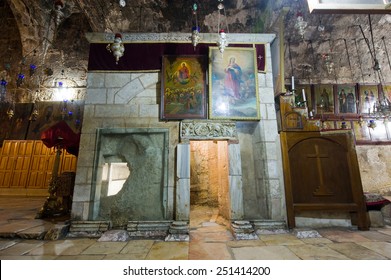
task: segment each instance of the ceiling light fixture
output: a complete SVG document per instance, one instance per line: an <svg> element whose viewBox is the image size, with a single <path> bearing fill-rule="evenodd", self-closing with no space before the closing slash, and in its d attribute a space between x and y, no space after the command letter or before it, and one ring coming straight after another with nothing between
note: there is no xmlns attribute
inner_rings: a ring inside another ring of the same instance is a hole
<svg viewBox="0 0 391 280"><path fill-rule="evenodd" d="M126 5L126 1L124 0L119 0L119 3L120 7L125 7Z"/></svg>
<svg viewBox="0 0 391 280"><path fill-rule="evenodd" d="M116 33L114 37L114 42L110 44L107 45L106 49L111 52L112 52L114 57L115 57L116 63L117 64L118 64L119 58L123 56L125 50L124 45L122 42L122 36L120 33Z"/></svg>
<svg viewBox="0 0 391 280"><path fill-rule="evenodd" d="M295 27L298 31L298 32L302 39L304 39L305 30L308 24L304 19L302 13L298 11L295 26Z"/></svg>

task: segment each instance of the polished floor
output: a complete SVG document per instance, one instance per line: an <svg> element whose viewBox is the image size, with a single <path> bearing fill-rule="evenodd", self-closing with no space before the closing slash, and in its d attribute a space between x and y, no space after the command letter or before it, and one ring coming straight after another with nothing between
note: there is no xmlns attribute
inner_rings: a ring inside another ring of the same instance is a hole
<svg viewBox="0 0 391 280"><path fill-rule="evenodd" d="M329 228L317 229L318 237L304 237L297 234L298 230L294 231L271 232L265 231L258 233L259 240L235 240L214 211L200 208L192 212L190 227L190 242L167 242L160 240L132 240L124 242L103 242L93 238L64 238L57 240L45 240L44 236L52 227L60 227L68 221L59 219L53 220L35 219L35 215L43 204L45 198L0 197L0 260L28 260L32 259L55 260L201 260L367 260L391 260L391 227L373 228L369 231L360 231L350 228Z"/></svg>

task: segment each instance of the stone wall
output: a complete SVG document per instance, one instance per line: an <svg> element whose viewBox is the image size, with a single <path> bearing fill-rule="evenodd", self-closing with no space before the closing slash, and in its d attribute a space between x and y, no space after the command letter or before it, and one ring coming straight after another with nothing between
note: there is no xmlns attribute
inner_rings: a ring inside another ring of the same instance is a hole
<svg viewBox="0 0 391 280"><path fill-rule="evenodd" d="M88 75L83 127L82 132L72 212L72 221L92 221L95 202L100 198L94 188L94 162L96 155L96 149L97 129L112 128L164 128L169 130L168 157L168 166L167 219L175 220L179 214L175 212L183 206L178 204L178 198L174 198L178 187L175 179L176 151L179 141L179 122L175 121L163 122L159 120L160 84L160 73L119 73L90 72ZM236 186L235 180L240 179L243 189L231 190L231 195L237 191L241 192L233 203L237 204L236 208L244 213L235 215L235 219L239 217L248 220L264 220L285 221L285 201L279 139L274 102L274 96L270 49L270 45L266 43L267 68L265 73L258 73L258 80L260 99L261 121L236 121L236 127L238 134L239 145L229 145L228 154L232 154L234 150L239 148L240 162L237 166L241 167L240 176L235 179L235 172L230 171L230 186Z"/></svg>
<svg viewBox="0 0 391 280"><path fill-rule="evenodd" d="M359 164L362 183L364 192L378 193L384 195L391 195L391 147L388 145L361 145L356 147L357 149L357 155Z"/></svg>
<svg viewBox="0 0 391 280"><path fill-rule="evenodd" d="M160 122L158 118L160 94L160 79L158 73L135 74L136 73L89 73L88 78L88 87L84 115L87 119L83 126L82 131L74 196L73 200L72 219L77 220L88 220L92 219L94 201L98 198L93 186L93 177L94 161L96 149L96 144L97 128L165 128L169 129L169 152L168 167L171 172L168 181L168 215L172 217L173 213L174 176L173 176L175 157L175 148L178 141L178 122Z"/></svg>

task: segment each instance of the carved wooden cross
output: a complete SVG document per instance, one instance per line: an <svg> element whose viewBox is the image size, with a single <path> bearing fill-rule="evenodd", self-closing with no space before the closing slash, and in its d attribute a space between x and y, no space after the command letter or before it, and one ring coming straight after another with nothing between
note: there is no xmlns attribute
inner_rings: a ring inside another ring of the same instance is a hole
<svg viewBox="0 0 391 280"><path fill-rule="evenodd" d="M320 154L319 151L319 146L315 144L315 154L307 154L307 158L315 158L317 163L317 167L319 176L319 185L313 193L314 196L330 196L335 194L327 188L324 184L323 172L322 168L321 159L324 158L328 158L330 157L326 154Z"/></svg>

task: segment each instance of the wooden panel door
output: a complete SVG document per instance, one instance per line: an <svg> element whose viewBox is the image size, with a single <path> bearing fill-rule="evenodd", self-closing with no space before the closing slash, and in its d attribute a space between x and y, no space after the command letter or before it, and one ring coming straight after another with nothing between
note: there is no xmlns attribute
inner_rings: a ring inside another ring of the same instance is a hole
<svg viewBox="0 0 391 280"><path fill-rule="evenodd" d="M52 172L54 159L55 154L51 155L51 149L47 148L41 141L35 141L31 159L31 162L28 181L26 188L43 189L47 189L49 184Z"/></svg>
<svg viewBox="0 0 391 280"><path fill-rule="evenodd" d="M60 167L59 174L60 174L64 172L75 172L76 168L77 161L77 157L71 154L70 154L64 150L62 154L61 164Z"/></svg>
<svg viewBox="0 0 391 280"><path fill-rule="evenodd" d="M16 143L12 142L4 141L0 158L0 188L9 188L11 180L13 170L14 162L14 152Z"/></svg>
<svg viewBox="0 0 391 280"><path fill-rule="evenodd" d="M9 140L5 140L2 147L0 157L0 193L16 195L46 195L52 175L53 168L56 155L55 149L50 149L45 146L42 141L26 140L27 141ZM59 175L64 172L76 172L77 158L63 150L60 159Z"/></svg>
<svg viewBox="0 0 391 280"><path fill-rule="evenodd" d="M13 166L13 171L11 176L11 180L10 187L13 188L25 188L26 186L27 180L29 173L30 164L34 141L14 141L15 145L15 152Z"/></svg>

